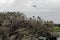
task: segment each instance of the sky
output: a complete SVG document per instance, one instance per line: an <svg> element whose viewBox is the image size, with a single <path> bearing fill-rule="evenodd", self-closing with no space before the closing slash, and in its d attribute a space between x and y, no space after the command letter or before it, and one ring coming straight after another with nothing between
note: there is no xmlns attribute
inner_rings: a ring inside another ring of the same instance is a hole
<svg viewBox="0 0 60 40"><path fill-rule="evenodd" d="M37 16L35 17L40 16L42 19L47 20L51 20L55 22L53 23L60 23L60 0L0 0L0 11L18 11L22 12L28 17ZM35 5L36 5L36 7L32 7Z"/></svg>

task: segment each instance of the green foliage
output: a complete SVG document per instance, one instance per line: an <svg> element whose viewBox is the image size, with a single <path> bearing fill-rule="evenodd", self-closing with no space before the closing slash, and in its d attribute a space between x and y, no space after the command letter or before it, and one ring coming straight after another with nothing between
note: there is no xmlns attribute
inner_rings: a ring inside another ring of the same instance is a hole
<svg viewBox="0 0 60 40"><path fill-rule="evenodd" d="M60 27L54 27L54 32L60 32Z"/></svg>

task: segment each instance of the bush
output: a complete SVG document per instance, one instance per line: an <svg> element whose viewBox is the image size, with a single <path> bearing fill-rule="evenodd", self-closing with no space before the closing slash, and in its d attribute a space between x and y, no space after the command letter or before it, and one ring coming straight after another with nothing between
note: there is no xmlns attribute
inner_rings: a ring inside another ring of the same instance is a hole
<svg viewBox="0 0 60 40"><path fill-rule="evenodd" d="M33 18L28 18L23 13L20 13L20 12L6 12L5 14L4 12L0 13L0 28L5 28L5 29L2 29L2 31L0 31L0 35L2 35L1 39L2 38L2 40L5 39L9 40L10 38L11 40L20 40L24 38L31 38L31 40L34 38L37 38L40 37L41 35L47 37L48 35L47 33L49 33L50 34L50 32L52 32L53 28L54 25L53 25L53 22L52 21L48 21L47 22L40 18L39 16L36 18L33 16ZM6 36L6 38L3 37L3 36ZM3 32L4 34L1 33L1 32ZM11 39L11 37L14 37ZM1 30L1 29L0 30Z"/></svg>

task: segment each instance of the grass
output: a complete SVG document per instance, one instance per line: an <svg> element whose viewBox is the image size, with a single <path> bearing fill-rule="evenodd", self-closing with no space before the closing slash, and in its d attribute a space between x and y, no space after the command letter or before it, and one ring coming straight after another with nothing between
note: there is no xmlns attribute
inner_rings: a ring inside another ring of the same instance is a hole
<svg viewBox="0 0 60 40"><path fill-rule="evenodd" d="M60 32L60 27L54 27L54 32Z"/></svg>

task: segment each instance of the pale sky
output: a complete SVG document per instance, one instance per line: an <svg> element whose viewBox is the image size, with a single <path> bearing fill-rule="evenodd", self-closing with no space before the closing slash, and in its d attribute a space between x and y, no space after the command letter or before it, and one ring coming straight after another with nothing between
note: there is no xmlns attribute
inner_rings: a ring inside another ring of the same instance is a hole
<svg viewBox="0 0 60 40"><path fill-rule="evenodd" d="M60 0L0 0L0 11L20 11L24 13L27 17L38 16L40 16L42 19L47 20L51 20L55 22L56 23L60 23ZM36 5L36 7L33 7L33 5Z"/></svg>

